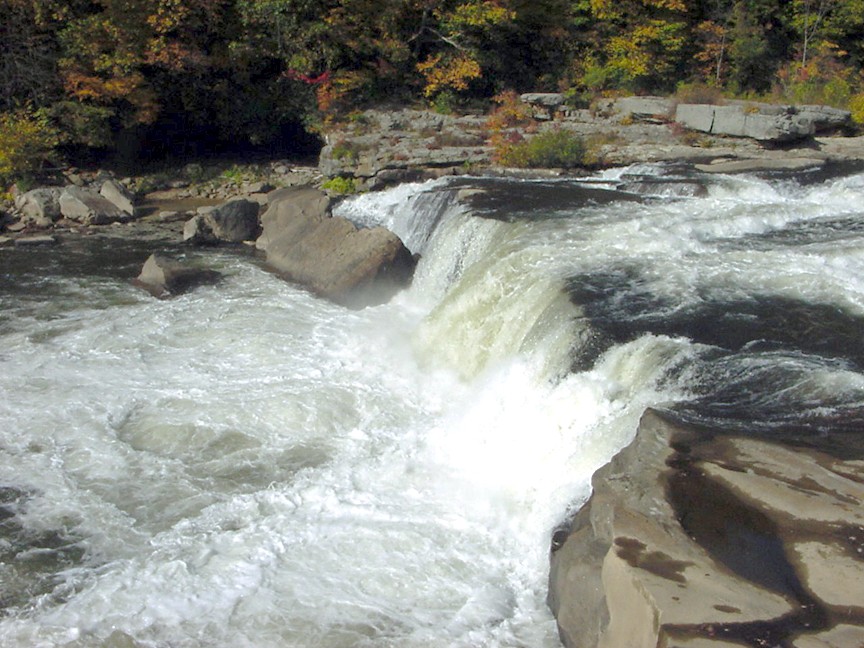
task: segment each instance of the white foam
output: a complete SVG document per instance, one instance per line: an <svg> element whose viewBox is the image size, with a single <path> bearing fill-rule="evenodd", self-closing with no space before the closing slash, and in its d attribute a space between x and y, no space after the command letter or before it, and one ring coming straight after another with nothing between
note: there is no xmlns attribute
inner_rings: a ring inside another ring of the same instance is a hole
<svg viewBox="0 0 864 648"><path fill-rule="evenodd" d="M131 638L145 646L556 646L558 633L545 603L549 537L568 509L589 495L591 474L631 439L643 409L683 398L687 385L670 377L700 350L684 340L648 335L608 348L587 372L569 373L569 353L591 326L563 289L571 276L631 268L646 293L683 302L758 291L844 305L861 301L860 264L851 246L830 256L795 246L746 246L748 238L811 217L815 203L843 203L862 189L854 179L784 197L760 181L737 181L703 199L583 208L575 217L512 223L469 218L458 210L426 205L443 219L428 239L413 286L389 304L353 312L314 298L240 259L218 256L226 281L173 300L156 301L121 283L66 286L54 302L22 310L1 341L0 374L0 475L29 494L19 522L29 529L61 530L88 549L82 562L55 574L65 597L45 596L0 620L0 645L91 645ZM411 185L351 202L376 223L408 222L403 207L430 185ZM797 385L804 398L820 398L838 388L859 389L857 373L825 371ZM114 307L89 292L109 291L122 297Z"/></svg>

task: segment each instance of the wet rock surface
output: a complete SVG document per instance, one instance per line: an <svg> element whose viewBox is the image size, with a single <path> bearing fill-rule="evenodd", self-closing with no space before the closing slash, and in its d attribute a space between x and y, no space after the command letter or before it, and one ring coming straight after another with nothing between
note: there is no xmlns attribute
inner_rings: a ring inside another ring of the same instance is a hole
<svg viewBox="0 0 864 648"><path fill-rule="evenodd" d="M159 253L154 253L145 262L140 273L134 282L149 292L155 297L164 298L178 295L202 285L216 284L221 278L221 274L213 270L196 266L187 261L175 258Z"/></svg>
<svg viewBox="0 0 864 648"><path fill-rule="evenodd" d="M414 262L410 253L397 236L385 228L359 229L346 219L331 216L330 202L326 195L315 189L279 190L271 197L267 211L262 216L262 233L255 246L265 253L268 265L292 280L329 299L351 306L362 306L385 301L408 282L413 272Z"/></svg>
<svg viewBox="0 0 864 648"><path fill-rule="evenodd" d="M594 494L566 530L559 531L553 542L549 597L565 645L585 647L728 646L861 646L864 638L864 463L860 458L841 458L824 451L696 430L653 410L644 415L635 440L594 476Z"/></svg>

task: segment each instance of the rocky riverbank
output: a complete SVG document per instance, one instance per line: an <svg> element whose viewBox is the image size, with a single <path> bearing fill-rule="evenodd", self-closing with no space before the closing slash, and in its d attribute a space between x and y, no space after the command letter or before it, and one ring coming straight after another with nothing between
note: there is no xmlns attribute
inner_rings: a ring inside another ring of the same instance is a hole
<svg viewBox="0 0 864 648"><path fill-rule="evenodd" d="M780 169L812 168L831 161L864 160L864 138L854 136L849 112L817 106L778 106L750 103L716 106L708 104L682 104L664 97L632 97L598 102L592 109L569 109L559 94L527 94L521 98L533 110L534 120L529 124L507 129L508 137L521 139L549 129L566 130L584 138L587 148L586 165L595 168L652 162L688 162L705 171L728 172ZM382 111L368 110L329 132L318 165L324 177L345 179L358 189L372 189L401 181L465 173L546 174L585 173L585 169L565 171L560 169L532 170L501 168L495 164L487 117L478 115L451 116L416 110Z"/></svg>

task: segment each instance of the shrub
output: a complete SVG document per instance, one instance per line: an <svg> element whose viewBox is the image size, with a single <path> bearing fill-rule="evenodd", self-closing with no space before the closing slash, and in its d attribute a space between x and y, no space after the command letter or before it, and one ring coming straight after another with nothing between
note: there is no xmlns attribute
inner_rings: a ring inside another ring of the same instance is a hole
<svg viewBox="0 0 864 648"><path fill-rule="evenodd" d="M352 194L358 192L355 179L351 177L337 176L326 181L321 185L322 189L338 194Z"/></svg>
<svg viewBox="0 0 864 648"><path fill-rule="evenodd" d="M679 103L694 104L701 104L722 105L725 100L721 89L717 87L704 84L705 83L682 83L677 86L675 98Z"/></svg>
<svg viewBox="0 0 864 648"><path fill-rule="evenodd" d="M585 164L587 146L582 138L569 131L562 129L545 131L530 138L517 141L504 141L496 148L495 158L498 163L507 166L526 168L573 168Z"/></svg>
<svg viewBox="0 0 864 648"><path fill-rule="evenodd" d="M848 107L851 112L851 116L854 122L859 125L864 124L864 93L858 93L851 97L848 104Z"/></svg>
<svg viewBox="0 0 864 648"><path fill-rule="evenodd" d="M535 122L530 106L521 101L519 94L512 90L508 90L498 94L492 99L497 105L492 111L487 120L487 127L490 132L497 133L509 128L520 127L525 127Z"/></svg>
<svg viewBox="0 0 864 648"><path fill-rule="evenodd" d="M41 170L46 160L52 159L55 149L59 144L59 135L43 111L24 109L0 114L0 182L9 183L22 178L26 178Z"/></svg>

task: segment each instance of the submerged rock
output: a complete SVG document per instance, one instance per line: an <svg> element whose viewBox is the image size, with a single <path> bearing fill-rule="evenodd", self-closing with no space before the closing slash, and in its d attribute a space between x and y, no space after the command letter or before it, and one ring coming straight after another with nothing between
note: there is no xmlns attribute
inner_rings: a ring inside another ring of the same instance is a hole
<svg viewBox="0 0 864 648"><path fill-rule="evenodd" d="M46 246L54 245L59 243L58 239L51 235L35 235L15 239L14 244L19 247Z"/></svg>
<svg viewBox="0 0 864 648"><path fill-rule="evenodd" d="M861 461L839 459L815 450L789 447L750 438L701 435L650 410L644 415L635 440L594 476L592 497L567 530L557 533L553 545L549 598L564 644L569 647L618 647L782 645L797 646L864 646L864 466ZM842 637L841 644L830 643L831 638Z"/></svg>
<svg viewBox="0 0 864 648"><path fill-rule="evenodd" d="M396 291L408 283L413 272L414 259L397 235L384 228L359 229L348 220L330 215L330 202L326 195L315 189L279 190L271 194L267 211L262 215L262 233L255 246L264 251L268 264L291 280L322 296L346 305L358 307L385 301Z"/></svg>
<svg viewBox="0 0 864 648"><path fill-rule="evenodd" d="M220 273L213 270L196 267L185 262L174 259L158 253L154 253L146 260L139 275L134 282L156 297L164 298L181 294L201 285L208 285L218 282L221 277Z"/></svg>

